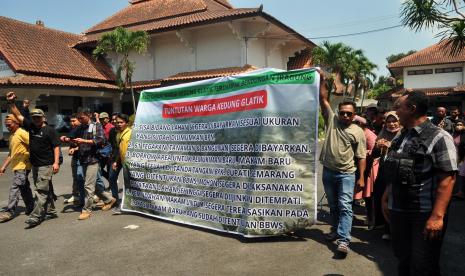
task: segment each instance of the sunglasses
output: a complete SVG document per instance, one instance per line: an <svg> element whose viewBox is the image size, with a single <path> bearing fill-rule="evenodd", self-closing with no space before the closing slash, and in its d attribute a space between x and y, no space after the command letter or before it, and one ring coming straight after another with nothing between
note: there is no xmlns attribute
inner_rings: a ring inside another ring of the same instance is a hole
<svg viewBox="0 0 465 276"><path fill-rule="evenodd" d="M354 113L353 112L339 111L339 116L342 116L347 115L347 117L351 117Z"/></svg>

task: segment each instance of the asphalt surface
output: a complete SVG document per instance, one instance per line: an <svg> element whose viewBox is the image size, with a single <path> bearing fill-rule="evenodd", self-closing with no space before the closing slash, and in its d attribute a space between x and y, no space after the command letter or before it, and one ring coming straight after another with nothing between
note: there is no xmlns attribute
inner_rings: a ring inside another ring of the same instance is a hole
<svg viewBox="0 0 465 276"><path fill-rule="evenodd" d="M69 159L66 155L61 171L53 180L56 192L59 197L57 202L58 218L47 221L35 228L26 230L23 202L19 207L20 215L11 221L0 225L0 275L395 275L396 261L390 249L390 245L380 239L382 234L381 230L368 231L363 224L363 211L358 209L352 233L351 253L344 259L340 259L335 253L335 246L324 241L323 234L330 229L326 222L328 209L325 204L319 214L320 223L291 237L279 237L255 239L246 239L233 235L228 235L137 215L112 215L111 211L106 212L96 211L88 221L78 221L79 210L63 204L63 199L68 197L71 189L71 176ZM465 275L465 265L463 261L465 250L465 202L456 201L451 204L451 219L443 250L442 267L445 275ZM12 174L9 172L0 178L0 206L6 206L10 182ZM319 198L322 194L321 180L318 186ZM0 161L6 157L6 153L0 152ZM137 226L128 230L127 226Z"/></svg>

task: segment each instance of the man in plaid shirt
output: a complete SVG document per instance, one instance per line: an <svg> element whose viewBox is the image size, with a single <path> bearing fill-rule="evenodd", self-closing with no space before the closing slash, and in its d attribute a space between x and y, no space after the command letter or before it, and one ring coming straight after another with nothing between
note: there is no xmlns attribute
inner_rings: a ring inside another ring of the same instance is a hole
<svg viewBox="0 0 465 276"><path fill-rule="evenodd" d="M423 92L416 91L406 93L396 101L395 108L400 121L404 128L400 136L393 140L384 164L389 175L380 175L388 185L383 197L383 210L387 219L390 223L393 250L399 261L398 269L399 275L440 275L439 266L439 259L441 246L447 223L447 211L455 179L455 174L457 170L457 154L451 135L444 130L434 125L427 119L428 99Z"/></svg>
<svg viewBox="0 0 465 276"><path fill-rule="evenodd" d="M94 191L105 203L101 210L106 211L110 209L116 201L116 199L112 197L110 193L104 191L98 186L96 187L97 174L99 169L97 150L102 146L105 140L104 132L100 124L93 123L91 119L92 113L89 111L82 111L78 113L78 119L81 123L74 135L76 135L65 140L74 142L79 145L78 158L83 169L83 173L85 180L84 188L85 192L85 202L81 213L78 219L83 220L88 219L91 215Z"/></svg>

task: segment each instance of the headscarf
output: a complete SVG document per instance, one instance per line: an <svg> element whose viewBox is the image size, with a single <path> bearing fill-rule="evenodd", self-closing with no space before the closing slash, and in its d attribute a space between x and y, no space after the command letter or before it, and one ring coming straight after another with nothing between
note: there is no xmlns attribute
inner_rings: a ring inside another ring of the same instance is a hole
<svg viewBox="0 0 465 276"><path fill-rule="evenodd" d="M400 132L401 128L402 129L401 125L399 128L392 130L391 130L387 128L387 125L386 122L382 129L377 138L377 140L384 139L388 141L392 141ZM391 116L395 117L398 122L399 120L399 118L395 111L390 111L385 114L385 120L387 120L389 116Z"/></svg>

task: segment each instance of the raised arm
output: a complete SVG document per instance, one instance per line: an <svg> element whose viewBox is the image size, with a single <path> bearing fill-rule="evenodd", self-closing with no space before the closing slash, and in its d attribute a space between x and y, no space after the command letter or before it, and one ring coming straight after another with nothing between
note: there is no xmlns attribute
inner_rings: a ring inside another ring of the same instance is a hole
<svg viewBox="0 0 465 276"><path fill-rule="evenodd" d="M23 125L24 119L23 115L21 113L17 107L15 103L15 100L17 97L14 92L9 92L6 94L6 98L9 103L10 111L18 120L21 125Z"/></svg>
<svg viewBox="0 0 465 276"><path fill-rule="evenodd" d="M320 80L319 97L322 114L326 124L327 124L329 115L331 108L328 98L329 91L327 83L323 73L321 70L316 70L319 72L320 76Z"/></svg>

